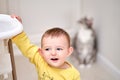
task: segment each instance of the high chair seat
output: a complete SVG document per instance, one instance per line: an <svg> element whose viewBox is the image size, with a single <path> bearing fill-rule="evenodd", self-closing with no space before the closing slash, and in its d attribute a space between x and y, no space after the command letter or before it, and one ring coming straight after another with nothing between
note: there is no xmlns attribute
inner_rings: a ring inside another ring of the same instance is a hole
<svg viewBox="0 0 120 80"><path fill-rule="evenodd" d="M11 37L16 35L20 33L21 31L22 33L23 28L22 24L15 18L11 18L11 16L9 15L4 14L0 14L0 39L7 39L11 38Z"/></svg>

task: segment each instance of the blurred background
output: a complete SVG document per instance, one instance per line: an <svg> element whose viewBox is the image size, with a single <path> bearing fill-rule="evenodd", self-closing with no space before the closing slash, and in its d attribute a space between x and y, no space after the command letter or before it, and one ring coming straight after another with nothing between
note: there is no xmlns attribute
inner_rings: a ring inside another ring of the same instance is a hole
<svg viewBox="0 0 120 80"><path fill-rule="evenodd" d="M18 15L22 18L23 22L24 30L28 35L32 42L39 46L40 46L40 42L41 36L46 30L52 27L59 27L64 28L70 35L72 40L76 33L79 28L79 26L77 22L81 17L86 16L93 17L93 25L95 32L96 30L98 48L97 57L97 63L93 64L91 68L86 68L82 69L76 64L74 64L81 74L81 80L120 80L120 0L0 0L0 14L16 14ZM37 74L34 65L30 64L28 59L26 59L16 47L17 46L13 45L14 51L15 60L17 75L18 80L37 80Z"/></svg>

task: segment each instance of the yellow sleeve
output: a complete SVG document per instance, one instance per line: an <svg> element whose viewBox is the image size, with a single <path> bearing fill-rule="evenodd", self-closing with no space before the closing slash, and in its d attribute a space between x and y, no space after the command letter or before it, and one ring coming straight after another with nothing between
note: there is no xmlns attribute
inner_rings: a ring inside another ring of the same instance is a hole
<svg viewBox="0 0 120 80"><path fill-rule="evenodd" d="M78 76L73 80L82 80L80 78L80 74L79 76Z"/></svg>
<svg viewBox="0 0 120 80"><path fill-rule="evenodd" d="M28 57L32 63L34 63L34 59L37 53L38 56L38 47L30 43L30 41L27 36L25 32L23 32L21 33L16 36L12 38L12 40L17 46L25 57Z"/></svg>
<svg viewBox="0 0 120 80"><path fill-rule="evenodd" d="M74 75L74 79L72 80L81 80L80 74L79 70L78 70L74 67L73 71Z"/></svg>

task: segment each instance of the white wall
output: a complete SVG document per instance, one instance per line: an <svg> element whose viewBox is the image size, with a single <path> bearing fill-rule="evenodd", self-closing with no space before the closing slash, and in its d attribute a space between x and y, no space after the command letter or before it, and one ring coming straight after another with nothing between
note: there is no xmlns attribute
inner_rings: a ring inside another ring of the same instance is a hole
<svg viewBox="0 0 120 80"><path fill-rule="evenodd" d="M77 21L80 17L80 0L13 0L9 1L9 14L14 13L16 13L21 16L23 21L24 29L27 33L32 39L34 38L40 38L36 40L35 41L41 40L40 39L41 34L47 29L51 27L57 27L55 26L61 27L66 29L69 33L74 32L76 32L72 30L77 30L77 27L75 26ZM72 37L72 34L71 35Z"/></svg>
<svg viewBox="0 0 120 80"><path fill-rule="evenodd" d="M100 54L110 61L120 72L120 59L119 61L120 55L120 35L119 37L120 33L120 0L82 0L81 5L81 13L82 15L86 15L94 17L94 25L98 36L98 40L99 54Z"/></svg>
<svg viewBox="0 0 120 80"><path fill-rule="evenodd" d="M6 14L8 10L7 7L8 7L7 4L7 0L0 0L0 14Z"/></svg>

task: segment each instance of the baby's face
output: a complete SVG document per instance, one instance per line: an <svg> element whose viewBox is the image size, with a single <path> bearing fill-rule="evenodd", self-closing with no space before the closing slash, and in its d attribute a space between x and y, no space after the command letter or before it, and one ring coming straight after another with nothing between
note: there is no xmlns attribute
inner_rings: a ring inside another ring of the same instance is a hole
<svg viewBox="0 0 120 80"><path fill-rule="evenodd" d="M65 64L66 66L65 62L66 58L72 53L72 48L68 46L68 42L65 36L61 36L57 37L47 37L43 38L42 47L41 51L42 49L42 54L44 58L50 66L56 67L59 68L65 68Z"/></svg>

